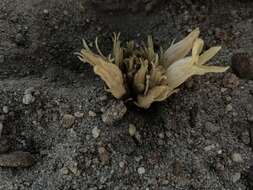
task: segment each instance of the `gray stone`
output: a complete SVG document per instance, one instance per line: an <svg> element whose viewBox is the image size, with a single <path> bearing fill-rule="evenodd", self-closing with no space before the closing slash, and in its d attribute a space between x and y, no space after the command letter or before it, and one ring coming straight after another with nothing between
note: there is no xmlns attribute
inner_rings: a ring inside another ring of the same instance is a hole
<svg viewBox="0 0 253 190"><path fill-rule="evenodd" d="M242 154L236 153L234 153L231 155L231 159L235 162L239 163L243 163L243 159L241 155Z"/></svg>
<svg viewBox="0 0 253 190"><path fill-rule="evenodd" d="M231 179L233 183L235 183L240 180L241 176L241 173L238 172L236 173L233 175L232 175Z"/></svg>
<svg viewBox="0 0 253 190"><path fill-rule="evenodd" d="M35 97L33 95L29 94L25 94L23 97L23 101L22 99L23 104L29 105L30 104L34 102L35 101Z"/></svg>
<svg viewBox="0 0 253 190"><path fill-rule="evenodd" d="M141 175L145 174L145 168L143 167L139 167L138 170L138 174Z"/></svg>
<svg viewBox="0 0 253 190"><path fill-rule="evenodd" d="M62 122L62 127L67 128L68 128L72 127L75 121L75 117L74 116L69 114L65 114L63 117Z"/></svg>
<svg viewBox="0 0 253 190"><path fill-rule="evenodd" d="M97 114L95 112L91 111L88 112L89 117L96 117Z"/></svg>
<svg viewBox="0 0 253 190"><path fill-rule="evenodd" d="M100 160L102 163L103 164L108 164L109 163L110 155L109 157L109 152L103 147L99 147L98 150Z"/></svg>
<svg viewBox="0 0 253 190"><path fill-rule="evenodd" d="M123 118L123 117L127 111L127 109L123 101L113 101L112 103L105 111L102 115L102 121L106 124L111 125L117 121L118 121Z"/></svg>
<svg viewBox="0 0 253 190"><path fill-rule="evenodd" d="M15 152L14 152L6 154L1 154L0 157L0 166L3 167L29 167L33 165L34 163L34 159L32 155L28 152L17 151Z"/></svg>
<svg viewBox="0 0 253 190"><path fill-rule="evenodd" d="M231 73L227 73L227 75L226 73L223 79L223 85L224 87L233 89L239 86L240 83L238 78L235 74Z"/></svg>
<svg viewBox="0 0 253 190"><path fill-rule="evenodd" d="M94 127L92 130L92 135L94 138L98 138L100 134L100 129L99 131L98 127Z"/></svg>
<svg viewBox="0 0 253 190"><path fill-rule="evenodd" d="M2 109L5 114L7 114L9 111L8 106L3 106L3 108Z"/></svg>
<svg viewBox="0 0 253 190"><path fill-rule="evenodd" d="M215 133L219 131L220 129L218 126L210 122L206 122L205 125L205 127L208 132Z"/></svg>

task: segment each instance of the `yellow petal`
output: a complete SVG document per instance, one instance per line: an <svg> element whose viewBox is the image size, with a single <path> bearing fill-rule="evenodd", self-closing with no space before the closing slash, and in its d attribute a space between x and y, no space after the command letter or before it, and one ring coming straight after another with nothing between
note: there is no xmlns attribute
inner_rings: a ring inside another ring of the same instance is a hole
<svg viewBox="0 0 253 190"><path fill-rule="evenodd" d="M198 37L200 33L199 29L198 28L194 30L187 36L187 37L177 43L173 45L165 51L164 56L164 67L167 68L174 62L178 60L183 58L184 57L189 53L192 48L194 42Z"/></svg>
<svg viewBox="0 0 253 190"><path fill-rule="evenodd" d="M134 76L134 80L133 82L134 88L138 93L143 92L145 88L146 74L148 70L148 62L146 61L142 62L141 61L141 66Z"/></svg>
<svg viewBox="0 0 253 190"><path fill-rule="evenodd" d="M145 108L145 109L149 108L152 103L158 101L162 101L169 97L172 94L176 91L169 88L168 86L164 85L162 86L158 86L154 87L148 91L147 95L138 95L136 104L140 107Z"/></svg>
<svg viewBox="0 0 253 190"><path fill-rule="evenodd" d="M202 65L208 61L213 57L220 51L221 47L219 46L215 47L213 47L206 51L202 54L201 55L199 58L199 60L198 64L201 65Z"/></svg>
<svg viewBox="0 0 253 190"><path fill-rule="evenodd" d="M105 82L113 96L116 98L121 98L126 92L124 85L124 81L122 73L120 69L116 65L106 61L102 57L91 52L86 50L82 50L79 56L80 58L81 56L81 60L84 60L91 64L94 68L94 72L101 77L101 79Z"/></svg>
<svg viewBox="0 0 253 190"><path fill-rule="evenodd" d="M183 59L182 59L174 63L168 68L166 73L168 86L174 89L175 88L176 88L179 86L189 78L194 75L204 75L204 74L212 72L216 73L225 72L228 68L229 67L210 66L200 65L196 63L193 62L194 58L192 57L188 57Z"/></svg>

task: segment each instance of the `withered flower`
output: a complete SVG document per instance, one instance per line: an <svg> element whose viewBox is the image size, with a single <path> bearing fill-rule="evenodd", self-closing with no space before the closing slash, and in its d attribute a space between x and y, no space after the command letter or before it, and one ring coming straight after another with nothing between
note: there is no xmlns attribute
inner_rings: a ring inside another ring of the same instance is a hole
<svg viewBox="0 0 253 190"><path fill-rule="evenodd" d="M98 55L92 52L84 40L84 47L78 55L79 59L92 65L95 73L100 76L105 83L109 90L115 98L130 99L138 106L145 109L149 108L152 103L158 101L162 101L166 99L172 94L178 91L178 87L190 77L194 75L202 75L211 72L217 73L226 71L229 67L209 66L203 65L208 61L222 48L220 47L213 47L201 54L204 44L203 40L199 38L199 29L197 28L190 33L186 38L174 44L164 52L157 53L155 51L152 38L149 35L147 45L138 48L133 41L127 42L126 47L121 47L121 43L119 39L120 35L118 34L114 34L113 39L113 44L112 53L107 56L107 57L103 55L98 46L96 38L95 44L98 52ZM187 56L190 52L192 50L192 56Z"/></svg>

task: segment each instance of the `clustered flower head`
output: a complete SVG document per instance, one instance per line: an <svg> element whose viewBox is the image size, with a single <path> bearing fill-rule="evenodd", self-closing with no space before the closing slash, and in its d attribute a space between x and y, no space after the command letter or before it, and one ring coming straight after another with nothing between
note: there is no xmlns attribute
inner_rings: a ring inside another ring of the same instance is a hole
<svg viewBox="0 0 253 190"><path fill-rule="evenodd" d="M153 41L151 36L148 36L147 44L142 46L137 46L133 40L126 43L126 46L122 47L119 38L121 34L114 34L112 39L113 43L112 52L108 56L104 56L99 48L97 37L95 43L98 54L92 52L85 41L83 41L84 47L79 54L77 53L80 60L93 66L94 71L105 83L110 93L117 99L131 100L138 106L145 109L149 108L152 103L158 101L162 101L168 98L169 96L178 91L178 87L189 78L194 75L203 75L211 72L216 73L225 72L229 67L210 66L204 64L217 54L221 47L213 47L202 53L204 42L199 36L200 32L198 27L182 40L170 46L166 51L160 50L159 52L155 52Z"/></svg>

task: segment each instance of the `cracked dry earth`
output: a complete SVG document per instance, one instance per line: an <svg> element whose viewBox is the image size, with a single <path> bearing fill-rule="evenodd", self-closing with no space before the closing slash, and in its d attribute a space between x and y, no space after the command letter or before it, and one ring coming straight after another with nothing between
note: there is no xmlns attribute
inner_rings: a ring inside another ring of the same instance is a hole
<svg viewBox="0 0 253 190"><path fill-rule="evenodd" d="M206 47L221 44L223 49L210 64L225 65L232 65L231 58L239 53L248 54L248 58L253 56L253 2L230 0L221 2L216 0L203 3L191 0L177 1L146 1L142 0L125 2L109 0L105 1L57 0L50 1L34 0L1 0L0 5L0 177L0 190L84 190L112 189L117 190L153 190L253 190L253 156L252 151L253 143L253 82L250 74L252 67L247 67L245 71L236 72L232 69L222 74L210 74L199 77L194 77L181 87L180 91L164 102L154 104L148 111L141 110L127 104L127 112L122 119L124 107L121 102L116 102L111 95L106 93L102 82L92 71L89 66L82 63L72 54L82 48L81 39L84 38L91 43L96 36L100 37L101 48L105 53L111 48L110 38L112 31L121 32L124 39L145 40L148 33L153 35L157 46L168 47L173 39L179 40L193 28L200 27ZM121 119L112 125L106 124L102 116L105 112L111 117L117 113ZM128 129L130 125L135 125L139 138L134 138L129 135Z"/></svg>

